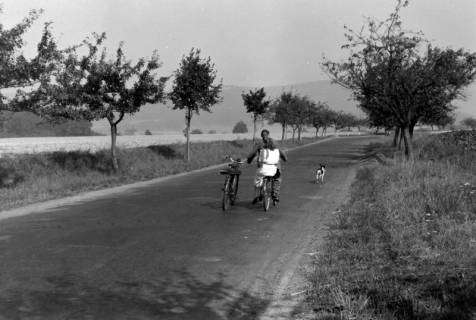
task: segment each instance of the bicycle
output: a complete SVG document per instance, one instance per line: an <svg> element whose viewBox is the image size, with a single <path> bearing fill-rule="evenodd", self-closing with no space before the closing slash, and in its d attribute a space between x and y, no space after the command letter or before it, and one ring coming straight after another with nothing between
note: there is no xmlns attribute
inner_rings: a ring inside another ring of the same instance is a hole
<svg viewBox="0 0 476 320"><path fill-rule="evenodd" d="M226 175L223 190L222 206L222 210L225 211L229 210L230 208L235 202L237 198L239 179L241 173L240 166L245 163L245 162L240 159L239 158L235 160L230 156L226 156L230 161L227 168L219 170L221 175Z"/></svg>
<svg viewBox="0 0 476 320"><path fill-rule="evenodd" d="M260 189L260 198L262 199L264 212L269 210L272 199L272 192L274 177L272 176L264 176L262 185ZM273 205L276 205L274 201L273 200Z"/></svg>

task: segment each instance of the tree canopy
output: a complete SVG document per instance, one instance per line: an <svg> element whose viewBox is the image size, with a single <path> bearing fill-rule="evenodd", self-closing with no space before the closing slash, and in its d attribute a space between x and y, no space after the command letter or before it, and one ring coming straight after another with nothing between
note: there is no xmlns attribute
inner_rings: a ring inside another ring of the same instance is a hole
<svg viewBox="0 0 476 320"><path fill-rule="evenodd" d="M113 167L117 172L118 166L115 149L117 133L117 127L126 114L132 114L139 111L140 107L148 103L155 103L163 100L166 77L158 77L156 72L161 66L157 52L153 52L150 58L141 58L134 64L124 56L122 42L116 50L115 59L108 58L107 51L101 44L107 35L103 34L93 34L92 39L85 39L82 48L86 48L87 53L83 55L79 54L77 48L62 55L60 61L48 77L42 77L39 89L26 95L24 100L34 105L34 109L38 114L47 119L92 120L107 119L111 129L111 158Z"/></svg>
<svg viewBox="0 0 476 320"><path fill-rule="evenodd" d="M398 0L395 8L390 17L382 22L369 18L365 26L358 32L346 27L345 35L348 43L341 47L350 52L346 61L340 62L325 60L322 64L323 68L334 82L352 90L354 97L372 122L400 128L405 142L405 152L408 158L412 154L411 139L414 126L422 119L431 120L430 114L446 115L454 111L451 101L462 96L464 87L468 85L474 80L476 73L476 54L462 50L442 49L432 46L423 36L421 32L413 32L403 29L400 14L401 9L408 5L407 1Z"/></svg>
<svg viewBox="0 0 476 320"><path fill-rule="evenodd" d="M261 89L251 90L247 93L242 93L242 97L244 104L246 108L246 112L252 114L253 122L253 141L255 140L256 132L256 125L258 120L263 119L265 115L269 110L270 102L269 100L265 100L266 96L266 93L262 87Z"/></svg>

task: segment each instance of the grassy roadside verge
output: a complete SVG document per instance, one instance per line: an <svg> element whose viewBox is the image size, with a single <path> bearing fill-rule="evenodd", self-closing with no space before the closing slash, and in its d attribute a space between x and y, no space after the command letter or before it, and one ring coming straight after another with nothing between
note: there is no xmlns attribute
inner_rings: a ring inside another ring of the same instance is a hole
<svg viewBox="0 0 476 320"><path fill-rule="evenodd" d="M178 144L149 146L145 148L123 149L118 151L120 170L116 175L111 170L108 149L93 153L80 151L70 152L57 152L18 156L0 159L0 182L6 184L11 183L15 186L5 187L0 187L0 211L15 208L29 204L75 195L82 192L107 188L185 172L206 167L224 162L223 157L228 154L237 157L244 157L252 150L252 140L238 140L234 141L199 142L191 144L191 162L183 162L183 144ZM301 142L284 141L280 145L284 148L290 148L323 139L303 138Z"/></svg>
<svg viewBox="0 0 476 320"><path fill-rule="evenodd" d="M351 188L350 200L337 215L321 252L315 259L309 277L310 288L308 298L317 319L473 319L476 309L476 132L457 132L425 137L416 142L416 159L412 162L396 162L390 165L374 165L361 168Z"/></svg>

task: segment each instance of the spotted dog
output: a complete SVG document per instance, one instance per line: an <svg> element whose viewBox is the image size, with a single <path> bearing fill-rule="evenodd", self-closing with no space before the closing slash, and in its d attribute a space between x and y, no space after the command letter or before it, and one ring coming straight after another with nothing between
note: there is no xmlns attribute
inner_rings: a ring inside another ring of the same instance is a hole
<svg viewBox="0 0 476 320"><path fill-rule="evenodd" d="M324 177L326 172L325 165L326 164L319 164L319 166L317 170L316 171L316 183L324 183Z"/></svg>

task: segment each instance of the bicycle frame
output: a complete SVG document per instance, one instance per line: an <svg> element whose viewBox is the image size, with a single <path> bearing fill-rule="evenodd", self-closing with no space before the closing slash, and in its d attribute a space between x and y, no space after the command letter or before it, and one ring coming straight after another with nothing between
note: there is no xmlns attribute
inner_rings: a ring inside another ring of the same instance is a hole
<svg viewBox="0 0 476 320"><path fill-rule="evenodd" d="M241 172L239 168L244 162L239 159L235 160L231 157L228 157L230 161L227 168L220 170L220 174L225 175L225 180L223 190L222 206L222 210L225 211L229 210L230 208L235 202L237 198L239 179Z"/></svg>

